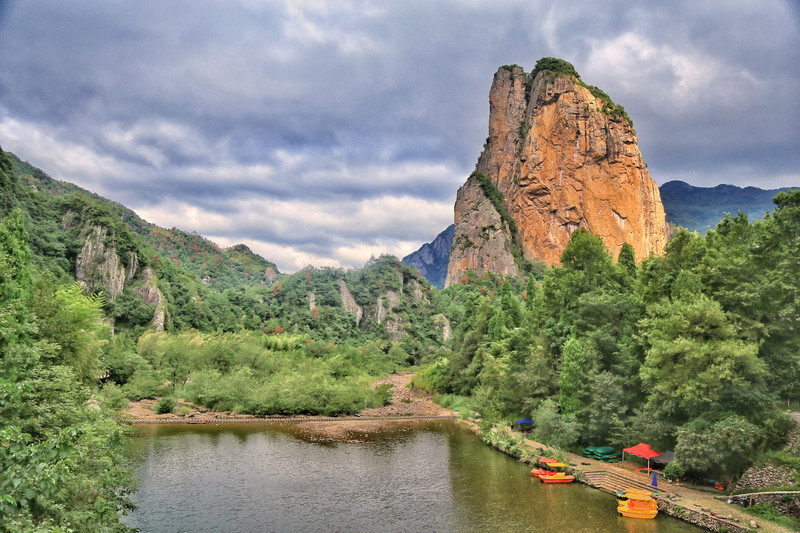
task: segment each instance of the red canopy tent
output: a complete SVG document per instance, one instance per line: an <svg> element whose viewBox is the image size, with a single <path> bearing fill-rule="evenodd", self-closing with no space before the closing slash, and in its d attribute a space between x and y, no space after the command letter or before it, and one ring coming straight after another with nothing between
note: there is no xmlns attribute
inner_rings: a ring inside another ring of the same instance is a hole
<svg viewBox="0 0 800 533"><path fill-rule="evenodd" d="M648 460L648 470L649 468L649 462L650 458L655 457L661 455L661 452L656 451L651 448L648 444L640 443L633 447L623 449L623 463L624 461L624 453L627 452L630 454L645 458Z"/></svg>

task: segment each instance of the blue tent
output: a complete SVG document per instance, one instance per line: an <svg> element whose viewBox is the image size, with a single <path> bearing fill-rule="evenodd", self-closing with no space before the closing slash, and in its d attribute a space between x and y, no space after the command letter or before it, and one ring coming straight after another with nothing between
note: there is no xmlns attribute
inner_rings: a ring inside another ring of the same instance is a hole
<svg viewBox="0 0 800 533"><path fill-rule="evenodd" d="M535 422L529 418L526 417L515 421L515 423L521 426L522 426L526 425L531 426L535 425Z"/></svg>

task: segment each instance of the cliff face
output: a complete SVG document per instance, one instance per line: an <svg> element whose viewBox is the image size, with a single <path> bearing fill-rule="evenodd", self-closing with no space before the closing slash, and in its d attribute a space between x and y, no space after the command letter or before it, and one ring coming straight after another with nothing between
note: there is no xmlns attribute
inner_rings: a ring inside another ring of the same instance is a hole
<svg viewBox="0 0 800 533"><path fill-rule="evenodd" d="M582 226L601 238L615 257L625 241L633 246L638 261L652 253L661 254L667 241L665 216L657 185L650 177L639 150L636 134L624 115L609 113L603 99L596 96L574 76L542 70L532 79L519 67L501 67L495 75L490 94L489 138L479 158L476 170L488 177L502 194L505 207L518 226L517 238L526 259L555 264L574 231ZM466 212L467 196L458 195L455 210L456 229L448 272L449 284L466 268L479 262L477 258L453 257L466 227L459 218Z"/></svg>
<svg viewBox="0 0 800 533"><path fill-rule="evenodd" d="M81 232L84 243L76 259L76 279L86 291L99 286L104 287L113 302L127 287L147 305L154 305L154 314L152 325L156 331L163 331L166 315L166 307L165 298L157 286L155 274L149 266L141 269L136 253L130 251L126 265L122 262L117 248L113 245L114 239L109 237L108 228L100 225L87 225ZM79 222L75 213L69 211L62 220L62 227L68 227Z"/></svg>
<svg viewBox="0 0 800 533"><path fill-rule="evenodd" d="M458 282L462 273L471 270L478 273L492 272L504 275L517 275L519 271L511 251L513 243L511 231L494 205L486 196L478 178L472 175L458 191L455 207L455 223L454 236L448 266L448 273L445 283L446 287Z"/></svg>
<svg viewBox="0 0 800 533"><path fill-rule="evenodd" d="M135 253L131 253L126 269L122 263L115 248L106 245L107 229L102 226L91 226L86 233L84 244L76 259L76 279L86 291L98 284L106 288L112 301L123 291L126 282L134 277L138 263Z"/></svg>

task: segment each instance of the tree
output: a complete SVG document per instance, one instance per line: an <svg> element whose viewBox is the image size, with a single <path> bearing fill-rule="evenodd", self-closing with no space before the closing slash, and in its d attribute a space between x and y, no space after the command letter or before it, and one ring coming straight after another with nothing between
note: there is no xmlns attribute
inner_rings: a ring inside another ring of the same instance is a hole
<svg viewBox="0 0 800 533"><path fill-rule="evenodd" d="M534 419L536 423L535 434L536 440L540 442L564 448L568 448L577 442L579 435L579 426L572 416L563 416L558 413L556 402L551 399L548 399L541 403L534 413Z"/></svg>
<svg viewBox="0 0 800 533"><path fill-rule="evenodd" d="M750 461L756 445L761 441L760 430L757 426L749 422L743 417L732 415L713 423L700 419L681 427L678 431L675 449L676 458L683 467L698 474L720 476L724 474L734 475L741 474Z"/></svg>
<svg viewBox="0 0 800 533"><path fill-rule="evenodd" d="M620 251L617 262L632 279L636 278L637 267L635 257L634 249L628 242L624 242Z"/></svg>
<svg viewBox="0 0 800 533"><path fill-rule="evenodd" d="M129 471L124 468L121 453L122 428L112 420L109 413L89 405L90 389L82 383L72 367L57 357L58 345L36 336L36 318L30 307L31 291L29 265L24 262L30 255L20 213L16 211L0 223L0 388L0 469L3 473L0 482L0 531L129 531L119 520L119 512L132 508L127 496L132 485ZM68 304L62 317L69 322L81 312Z"/></svg>
<svg viewBox="0 0 800 533"><path fill-rule="evenodd" d="M648 311L648 318L642 320L641 331L647 342L647 354L640 373L645 387L649 393L648 406L659 414L678 420L692 419L711 412L757 413L762 407L765 400L763 383L764 365L756 356L758 347L753 343L740 340L719 304L704 295L697 295L693 301L679 300L652 305Z"/></svg>
<svg viewBox="0 0 800 533"><path fill-rule="evenodd" d="M560 405L561 413L568 415L577 413L582 405L582 397L586 394L589 382L587 378L596 372L596 356L590 343L585 343L571 335L564 345L562 357L562 371L559 379Z"/></svg>

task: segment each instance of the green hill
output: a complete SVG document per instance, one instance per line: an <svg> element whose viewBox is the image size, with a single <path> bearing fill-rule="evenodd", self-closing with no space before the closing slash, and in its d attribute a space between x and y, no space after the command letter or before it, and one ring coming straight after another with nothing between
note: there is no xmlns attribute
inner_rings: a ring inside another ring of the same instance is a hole
<svg viewBox="0 0 800 533"><path fill-rule="evenodd" d="M275 264L253 253L247 246L240 244L224 250L198 233L188 232L176 228L166 229L147 222L127 207L99 196L73 184L51 178L43 171L26 162L22 161L13 154L7 153L14 172L22 184L52 197L61 197L72 195L91 200L102 206L126 223L131 231L143 237L161 257L169 259L197 275L206 284L218 290L254 285L269 285L279 278L280 274Z"/></svg>

